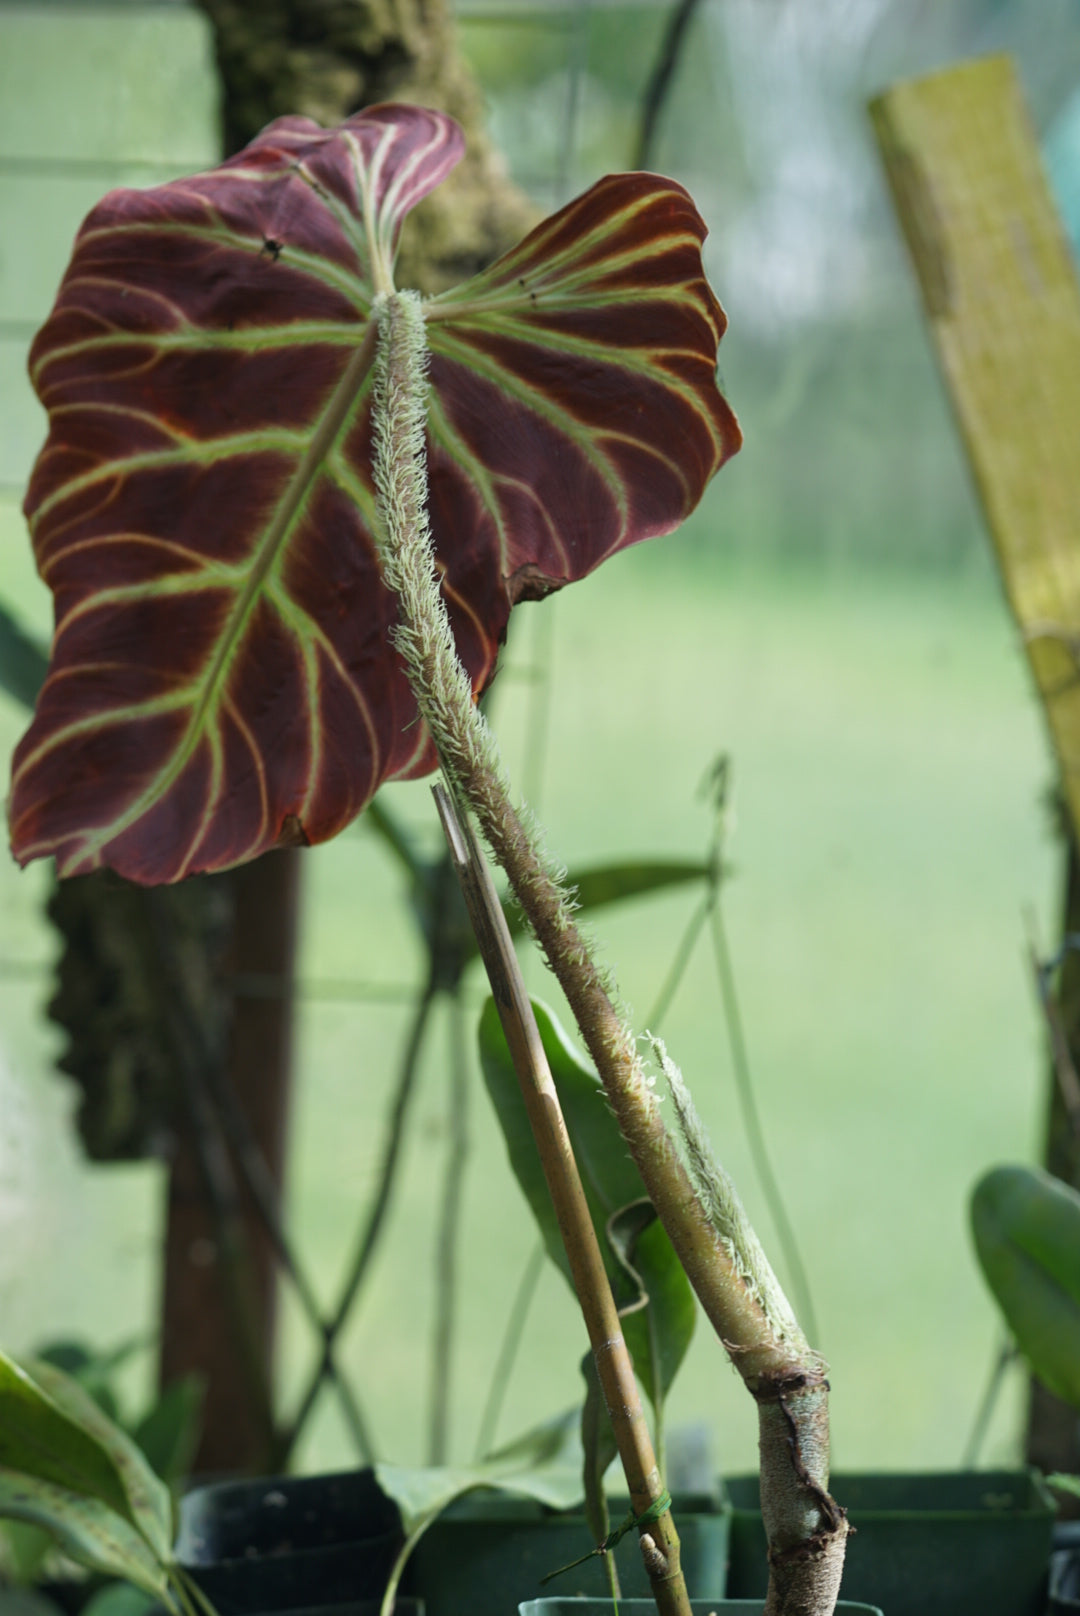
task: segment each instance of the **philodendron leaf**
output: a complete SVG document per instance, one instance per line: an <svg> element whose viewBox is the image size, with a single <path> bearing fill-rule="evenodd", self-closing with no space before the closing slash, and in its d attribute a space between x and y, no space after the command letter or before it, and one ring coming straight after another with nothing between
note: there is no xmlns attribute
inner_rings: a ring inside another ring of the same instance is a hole
<svg viewBox="0 0 1080 1616"><path fill-rule="evenodd" d="M167 1573L143 1538L124 1519L99 1499L85 1496L40 1478L0 1467L0 1515L45 1528L68 1557L93 1571L128 1580L158 1598L169 1602Z"/></svg>
<svg viewBox="0 0 1080 1616"><path fill-rule="evenodd" d="M38 1360L26 1366L32 1377L58 1408L95 1440L108 1455L121 1479L129 1518L142 1534L159 1559L166 1562L170 1557L174 1534L173 1503L169 1488L153 1470L139 1446L107 1416L93 1396L76 1381L49 1362Z"/></svg>
<svg viewBox="0 0 1080 1616"><path fill-rule="evenodd" d="M401 217L461 156L461 130L439 112L382 105L326 132L304 118L279 119L239 155L211 172L144 191L114 191L86 219L53 311L31 350L31 378L49 413L49 434L25 501L39 570L54 593L56 624L49 674L30 730L16 751L10 805L13 847L19 861L54 854L64 876L107 865L140 882L164 881L236 864L280 844L326 840L356 816L382 781L426 772L435 760L389 634L397 609L380 576L371 467L372 297L387 287ZM673 529L695 505L712 473L739 445L738 428L714 381L724 316L701 271L702 222L682 187L652 175L611 176L554 216L485 274L425 305L431 352L430 515L440 575L460 654L478 690L488 682L512 604L582 577L618 548Z"/></svg>
<svg viewBox="0 0 1080 1616"><path fill-rule="evenodd" d="M110 1451L80 1417L72 1415L70 1399L63 1406L21 1368L0 1351L0 1465L7 1471L16 1472L97 1500L127 1519L133 1527L139 1526L128 1495L125 1478ZM93 1401L80 1392L90 1406L100 1415ZM63 1377L69 1389L75 1384Z"/></svg>
<svg viewBox="0 0 1080 1616"><path fill-rule="evenodd" d="M985 1277L1018 1344L1038 1377L1057 1396L1080 1410L1080 1193L1039 1169L1018 1165L995 1168L978 1181L971 1200L971 1220L977 1253Z"/></svg>
<svg viewBox="0 0 1080 1616"><path fill-rule="evenodd" d="M596 1073L584 1062L548 1006L532 1000L538 1029L555 1083L602 1254L623 1319L624 1333L637 1375L657 1411L688 1346L697 1313L692 1292L681 1265L646 1196L643 1182L631 1159ZM570 1283L570 1271L519 1085L494 1001L489 998L480 1017L479 1042L482 1071L504 1135L512 1168L534 1214L548 1253Z"/></svg>

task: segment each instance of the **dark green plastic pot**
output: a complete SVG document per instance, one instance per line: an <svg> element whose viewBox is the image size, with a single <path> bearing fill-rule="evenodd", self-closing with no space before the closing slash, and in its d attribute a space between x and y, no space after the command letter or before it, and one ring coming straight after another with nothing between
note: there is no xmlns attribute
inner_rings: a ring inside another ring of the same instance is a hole
<svg viewBox="0 0 1080 1616"><path fill-rule="evenodd" d="M588 1552L594 1544L583 1515L553 1513L534 1502L493 1495L471 1495L455 1503L429 1529L417 1545L403 1580L403 1590L423 1598L428 1616L507 1616L522 1600L557 1594L562 1598L580 1595L609 1596L605 1569L598 1556L562 1575L551 1585L540 1587L544 1575ZM728 1554L729 1513L712 1494L676 1497L673 1508L681 1544L681 1557L690 1596L718 1597L724 1593ZM623 1591L628 1597L645 1597L649 1590L635 1533L630 1533L614 1552ZM613 1500L611 1509L613 1524L627 1505Z"/></svg>
<svg viewBox="0 0 1080 1616"><path fill-rule="evenodd" d="M380 1616L382 1600L362 1600L357 1602L318 1604L281 1611L274 1609L273 1616ZM394 1616L425 1616L425 1609L422 1601L399 1597L395 1603ZM164 1606L154 1605L147 1611L146 1616L170 1616ZM262 1616L265 1607L259 1605L245 1612L245 1616Z"/></svg>
<svg viewBox="0 0 1080 1616"><path fill-rule="evenodd" d="M333 1475L277 1478L212 1485L195 1490L183 1499L177 1558L211 1600L220 1616L249 1616L348 1607L348 1616L359 1616L360 1602L373 1601L373 1616L404 1538L398 1508L383 1494L370 1469Z"/></svg>
<svg viewBox="0 0 1080 1616"><path fill-rule="evenodd" d="M519 1604L519 1616L613 1616L614 1607L610 1599L557 1599L547 1598ZM691 1616L763 1616L764 1600L695 1600L691 1599ZM651 1599L619 1599L617 1616L655 1616L655 1601ZM882 1616L881 1610L868 1604L839 1601L835 1608L837 1616Z"/></svg>
<svg viewBox="0 0 1080 1616"><path fill-rule="evenodd" d="M836 1474L829 1485L835 1499L846 1508L855 1532L848 1541L841 1592L846 1599L878 1601L889 1616L1044 1616L1054 1513L1053 1502L1034 1472L975 1472L893 1475ZM757 1476L730 1479L726 1485L733 1508L728 1593L733 1597L764 1597L767 1583L766 1541L759 1508Z"/></svg>
<svg viewBox="0 0 1080 1616"><path fill-rule="evenodd" d="M1058 1522L1054 1536L1055 1552L1051 1555L1048 1612L1048 1616L1080 1616L1080 1521Z"/></svg>

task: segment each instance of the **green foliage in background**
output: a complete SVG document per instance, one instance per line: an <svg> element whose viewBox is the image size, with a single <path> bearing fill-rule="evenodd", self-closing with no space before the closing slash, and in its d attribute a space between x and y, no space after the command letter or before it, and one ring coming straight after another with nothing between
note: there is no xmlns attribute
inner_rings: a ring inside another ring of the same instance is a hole
<svg viewBox="0 0 1080 1616"><path fill-rule="evenodd" d="M563 1112L589 1207L636 1374L661 1425L664 1401L690 1344L696 1317L694 1296L671 1243L656 1217L609 1107L599 1077L581 1057L549 1007L533 999L534 1014ZM479 1020L481 1069L504 1135L512 1168L530 1206L549 1256L572 1286L569 1265L517 1077L494 1001L489 998Z"/></svg>
<svg viewBox="0 0 1080 1616"><path fill-rule="evenodd" d="M1039 1169L1018 1165L994 1168L977 1183L971 1201L971 1220L976 1249L983 1273L1012 1333L1038 1378L1057 1396L1080 1411L1080 1192Z"/></svg>
<svg viewBox="0 0 1080 1616"><path fill-rule="evenodd" d="M102 1356L75 1342L56 1342L22 1366L0 1352L0 1517L4 1517L0 1550L0 1591L8 1578L24 1585L40 1579L52 1565L51 1550L98 1577L122 1579L144 1595L163 1600L170 1610L187 1610L188 1592L178 1584L171 1553L176 1521L175 1487L186 1473L198 1434L203 1389L194 1378L174 1384L127 1430L120 1424L115 1375L142 1343L133 1343ZM96 1589L87 1608L96 1616L129 1616L134 1594L109 1587ZM40 1595L32 1595L42 1613L56 1609ZM7 1616L7 1595L0 1592L0 1610Z"/></svg>

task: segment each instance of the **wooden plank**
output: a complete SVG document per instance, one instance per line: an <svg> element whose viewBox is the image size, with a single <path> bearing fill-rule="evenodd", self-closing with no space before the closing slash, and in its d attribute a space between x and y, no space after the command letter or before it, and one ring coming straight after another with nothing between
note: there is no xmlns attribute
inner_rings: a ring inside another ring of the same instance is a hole
<svg viewBox="0 0 1080 1616"><path fill-rule="evenodd" d="M897 211L920 283L925 309L1012 607L1045 708L1074 827L1080 831L1080 289L1015 73L1007 57L990 57L894 87L870 105Z"/></svg>

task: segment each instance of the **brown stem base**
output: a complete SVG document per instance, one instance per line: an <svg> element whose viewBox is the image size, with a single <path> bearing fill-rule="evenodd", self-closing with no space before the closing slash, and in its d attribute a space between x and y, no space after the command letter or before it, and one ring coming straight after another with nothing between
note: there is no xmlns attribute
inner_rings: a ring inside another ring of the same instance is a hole
<svg viewBox="0 0 1080 1616"><path fill-rule="evenodd" d="M830 1495L827 1487L829 1466L828 1383L822 1373L781 1377L763 1376L754 1394L758 1405L762 1513L769 1545L769 1587L764 1616L815 1616L832 1611L838 1594L849 1527L845 1512Z"/></svg>

